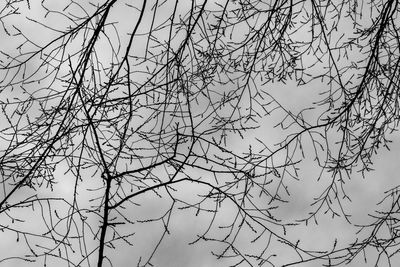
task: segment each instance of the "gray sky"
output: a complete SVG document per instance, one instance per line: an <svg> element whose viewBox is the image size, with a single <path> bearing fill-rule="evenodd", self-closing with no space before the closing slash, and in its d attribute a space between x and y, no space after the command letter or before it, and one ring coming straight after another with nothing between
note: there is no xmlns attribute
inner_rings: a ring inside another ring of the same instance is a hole
<svg viewBox="0 0 400 267"><path fill-rule="evenodd" d="M213 213L201 212L196 216L194 209L182 209L183 203L174 203L164 189L159 192L163 198L150 191L134 199L135 204L129 205L121 212L135 223L118 226L120 233L136 233L127 239L135 245L131 246L122 241L115 243L116 248L106 248L106 254L115 266L136 266L140 256L145 263L163 233L163 220L140 222L144 220L160 218L165 215L168 209L173 205L168 233L161 243L151 262L155 266L173 267L186 266L200 267L207 266L228 266L236 261L232 259L218 259L210 252L221 253L226 247L220 243L203 241L190 245L197 237L206 231L213 218ZM344 211L352 215L351 222L355 224L367 224L371 222L370 214L383 207L375 205L382 199L384 192L397 185L396 178L399 168L397 156L400 152L400 135L394 134L389 137L393 140L389 151L382 148L374 158L373 170L363 177L355 171L351 174L351 179L345 180L345 189L352 202L343 199ZM284 198L289 202L281 204L277 210L272 211L275 217L287 223L292 223L304 218L314 209L310 205L315 197L320 195L330 181L328 176L324 176L318 181L320 168L312 157L311 147L306 147L306 155L297 174L298 180L285 178L290 194ZM288 228L285 235L281 227L269 225L277 233L294 242L299 239L301 247L312 250L330 250L336 238L339 246L347 246L357 238L357 228L345 221L343 217L331 219L331 214L324 215L321 211L318 216L318 226L311 220L307 226L303 223ZM286 109L296 113L309 106L319 99L321 91L325 90L324 83L313 82L306 86L298 87L294 81L286 84L277 82L264 85L271 97L275 99ZM270 116L260 120L260 128L246 132L243 139L236 135L227 135L227 147L238 153L246 153L250 144L256 151L261 149L257 138L270 145L277 143L292 130L284 131L274 125L282 119L280 111L276 111ZM33 42L46 43L57 35L44 30L38 25L27 21L24 17L35 18L55 28L65 29L69 21L53 14L43 18L45 14L39 4L31 2L31 9L27 11L25 3L20 3L22 16L15 16L7 20L8 25L17 25ZM63 162L58 165L54 172L56 183L53 190L42 188L35 192L27 189L19 190L10 202L35 194L45 197L56 197L71 202L74 191L75 178L69 173L67 164ZM0 236L0 258L24 255L28 251L22 237L5 230ZM24 220L16 224L24 231L42 234L45 230L45 220L39 216L37 211L15 209L10 214ZM209 235L220 237L227 233L225 228L219 230L218 226L226 226L232 223L237 210L234 204L225 201L219 209ZM80 184L78 194L80 208L90 208L90 200L102 194L97 191L86 191L91 188L102 187L102 182L97 175L91 178L88 171L85 178ZM200 195L209 193L206 187L191 183L183 183L172 187L178 191L172 193L183 201L196 203ZM119 32L127 32L135 22L135 16L131 15L132 10L119 3L110 15L110 21L118 21L115 27ZM273 256L269 259L276 266L298 259L294 252L274 239L267 252ZM236 245L246 253L261 250L267 239L251 243L254 235L249 228L246 228L238 235ZM99 57L105 66L114 60L106 39L102 39L97 49ZM4 40L11 40L0 44L0 50L9 52L13 51L17 38L10 38L0 29L0 37ZM373 266L376 252L367 250L368 263L363 262L361 255L348 266ZM43 266L42 260L31 264L15 260L0 262L0 266ZM160 10L156 22L161 22L170 14L165 12L174 6L172 0ZM305 112L305 119L315 123L322 109L317 109ZM63 201L57 201L51 209L57 209L61 216L68 214L68 208ZM88 213L87 223L95 229L100 225L100 218ZM27 73L33 73L42 62L35 57L27 66ZM143 52L146 46L142 39L136 42L133 49L137 55ZM92 234L88 234L87 251L92 250L97 244ZM0 92L0 97L10 98L21 92L17 90ZM189 1L179 4L178 14L182 14L190 8ZM186 170L190 174L212 180L211 174ZM0 214L0 224L12 226L8 215ZM322 262L314 261L297 266L321 266ZM78 8L71 8L67 11L84 16L83 11ZM97 259L97 250L88 261L95 267ZM68 266L50 259L47 266ZM129 37L125 34L121 34L121 43L123 48ZM203 105L192 105L195 113L201 113ZM151 15L144 17L143 25L151 25ZM283 161L286 154L276 156L276 162ZM76 50L80 45L74 43L67 49ZM392 266L400 263L400 259L393 258ZM71 259L80 259L79 250L76 255L71 255ZM379 266L390 266L383 260L379 262ZM59 225L60 232L67 230L65 225ZM2 150L7 145L5 141L1 141ZM218 178L222 181L227 178L221 174ZM48 215L48 209L43 206L44 214ZM212 209L211 202L203 205ZM38 241L40 245L47 246L46 242ZM47 1L49 7L56 2ZM56 3L61 7L65 5L60 1ZM76 1L84 6L86 1ZM67 66L60 73L67 73ZM42 91L37 94L45 95L47 91ZM43 70L34 75L43 75ZM145 78L138 76L138 81ZM105 267L110 265L105 260ZM87 7L88 12L94 9ZM276 181L270 186L276 186ZM112 214L118 218L119 214ZM265 201L261 198L256 201ZM247 266L244 262L241 266Z"/></svg>

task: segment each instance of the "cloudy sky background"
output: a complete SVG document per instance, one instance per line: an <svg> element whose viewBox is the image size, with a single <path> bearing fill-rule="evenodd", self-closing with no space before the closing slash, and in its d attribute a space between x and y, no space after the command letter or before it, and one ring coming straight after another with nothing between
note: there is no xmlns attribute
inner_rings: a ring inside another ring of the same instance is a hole
<svg viewBox="0 0 400 267"><path fill-rule="evenodd" d="M209 266L227 266L233 262L227 259L217 260L209 251L221 252L224 248L221 244L210 242L200 242L193 245L187 245L196 239L196 235L205 231L212 217L204 213L195 217L192 210L181 210L175 209L170 224L170 234L164 239L152 261L155 266L192 266L196 267ZM370 172L364 177L354 172L351 180L346 180L346 189L353 202L344 201L347 213L352 214L351 221L357 224L366 224L372 220L368 215L374 213L377 208L376 204L381 200L385 191L397 185L397 174L399 170L398 157L400 150L400 136L393 133L391 151L381 149L374 159L374 171ZM345 245L355 240L357 228L349 224L342 218L331 219L329 214L325 217L321 214L317 225L311 222L307 227L303 224L287 229L287 238L293 241L300 239L303 247L311 249L329 250L337 237L338 244ZM320 170L310 157L298 172L299 181L291 181L289 201L278 209L274 215L289 223L303 218L311 211L310 204L323 188L324 184L316 182ZM114 266L134 266L141 256L146 259L162 233L162 224L158 222L139 224L133 239L135 243L134 247L120 245L114 251L106 249L106 254L112 261ZM24 17L35 18L53 27L64 29L69 21L60 19L62 16L49 16L44 20L45 13L38 3L31 1L29 11L25 3L21 3L21 16L10 17L7 21L8 25L17 25L33 42L46 43L56 36L42 30L37 25L28 21ZM267 84L269 92L275 98L287 109L295 112L309 106L320 97L319 93L324 90L323 85L314 82L307 86L299 87L290 82L286 84L279 83ZM272 145L282 140L282 130L272 126L281 119L277 112L261 128L246 135L245 140L232 136L228 138L228 142L236 151L246 151L248 142L255 144L254 137L262 138ZM160 216L170 205L150 192L134 200L142 205L126 212L137 220ZM70 200L74 182L73 178L65 174L67 166L60 164L55 173L57 181L53 193L46 190L37 194L52 195ZM17 241L17 236L6 231L0 234L0 258L23 255L27 248ZM124 4L118 4L110 16L110 21L118 21L119 30L130 29L134 22L128 10L123 8ZM277 254L270 260L277 266L296 259L296 255L275 241L268 253ZM25 231L39 232L42 221L35 212L30 213L25 211L13 211L13 214L27 221L23 225ZM231 222L234 212L234 207L225 202L217 216L217 225ZM178 186L180 197L190 200L195 194L207 192L202 188L188 184ZM0 29L0 40L7 40L0 43L0 51L12 51L17 41L13 41ZM92 198L94 193L84 193L84 188L95 187L95 181L89 180L82 184L81 203ZM5 261L0 266L42 266L42 262L30 264L15 260ZM240 247L251 250L255 248L248 240L245 233L239 239ZM373 266L374 260L365 264L360 257L348 266ZM54 8L65 7L63 1L45 2ZM33 193L28 190L20 190L14 198L17 199ZM318 110L307 112L308 119L314 119L319 115ZM302 264L297 266L321 266L321 262L316 261ZM180 6L182 13L191 6L184 1ZM2 214L0 220L1 224L7 224L8 218ZM137 42L134 48L143 49L146 44ZM146 16L143 25L150 24L151 16ZM93 225L100 224L95 218L89 218ZM102 56L106 64L110 54L106 53ZM40 63L34 61L31 66L32 70ZM95 245L94 240L88 240L88 245ZM384 262L380 262L379 266L389 266ZM87 1L77 1L84 6ZM93 265L98 258L93 257ZM76 12L82 12L77 7ZM94 8L87 8L88 12ZM2 141L2 146L7 145ZM106 260L105 266L109 266Z"/></svg>

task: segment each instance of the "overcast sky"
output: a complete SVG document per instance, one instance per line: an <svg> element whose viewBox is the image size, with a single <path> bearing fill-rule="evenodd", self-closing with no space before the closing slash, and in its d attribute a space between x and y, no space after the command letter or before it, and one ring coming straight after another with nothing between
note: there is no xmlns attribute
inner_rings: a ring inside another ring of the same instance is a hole
<svg viewBox="0 0 400 267"><path fill-rule="evenodd" d="M219 243L201 241L193 245L188 245L206 230L212 218L212 214L202 213L197 217L191 209L179 209L180 204L176 203L170 223L170 232L161 244L151 263L155 266L173 267L186 266L200 267L207 266L228 266L234 262L228 259L217 259L210 251L221 252L226 248ZM383 198L383 192L397 185L397 176L400 169L398 158L400 151L400 135L394 134L389 137L393 140L389 151L382 148L374 158L373 170L362 177L361 173L353 172L350 179L345 181L346 192L351 197L351 201L343 200L345 212L352 215L351 222L355 224L367 224L372 221L369 215L382 208L375 205ZM304 248L316 250L330 250L336 238L340 246L345 246L357 239L357 228L341 218L331 219L330 213L325 216L321 211L317 225L313 222L287 228L286 237L293 242L300 239L300 243ZM324 182L316 182L321 169L311 157L305 159L298 172L298 180L289 181L291 195L287 197L288 203L283 203L274 215L288 223L304 218L312 209L310 205L315 197L319 195L324 188ZM114 249L107 249L106 254L115 266L135 266L141 256L145 262L163 232L162 221L135 223L134 246L121 245ZM287 109L295 113L311 105L320 98L320 94L326 84L313 82L306 86L298 87L295 82L281 83L266 84L270 94ZM16 25L33 41L43 44L55 37L56 33L51 34L38 25L30 22L25 17L35 18L55 28L65 29L69 20L62 21L62 16L50 15L44 20L45 12L36 1L30 1L30 10L26 9L26 3L21 3L21 15L7 19L7 25ZM283 131L273 125L281 119L278 112L274 116L265 121L259 129L247 133L243 139L238 136L228 136L228 145L236 151L245 152L249 143L258 150L256 138L262 138L266 143L273 144L282 140ZM160 217L172 204L167 200L149 192L136 199L136 205L123 212L138 221ZM75 179L69 174L65 174L68 168L66 164L61 163L54 172L57 182L52 192L48 190L38 191L38 195L59 197L71 201ZM6 231L0 234L0 259L25 254L27 249L15 234ZM267 253L276 254L271 260L276 266L298 259L294 253L278 242L274 241ZM118 21L118 29L122 31L130 28L135 20L123 4L117 4L110 16L110 21ZM12 213L27 222L22 224L24 231L41 232L43 221L36 212L16 211ZM192 201L197 195L207 193L204 188L187 183L177 186L179 198ZM235 214L235 207L225 202L217 216L215 225L229 224ZM97 194L92 192L85 192L85 188L93 188L102 183L93 179L89 179L81 184L80 203L87 202ZM0 27L0 38L7 41L0 42L0 51L13 52L17 38L9 38ZM238 238L238 245L244 250L260 249L259 245L252 244L244 231ZM13 260L0 262L0 266L10 267L17 266L42 266L43 262L30 263ZM376 253L369 251L374 258L366 264L360 256L348 266L373 266ZM106 47L102 55L102 49L98 49L99 56L106 65L111 59L110 52ZM51 8L63 7L67 1L46 1ZM314 121L319 115L319 109L306 113L307 119ZM20 190L14 199L23 198L34 193L28 190ZM35 58L26 72L33 71L41 62ZM321 267L321 262L314 261L297 266ZM9 220L6 215L0 214L0 224L7 225ZM19 91L0 93L0 97L11 97ZM185 2L179 6L181 13L191 7ZM145 48L145 43L137 42L134 48L139 50ZM148 26L151 22L151 16L145 16L143 24ZM99 220L92 216L88 219L94 225L99 225ZM128 35L120 35L126 40L121 40L122 45L127 42ZM121 233L132 231L121 226ZM70 8L70 12L75 11L84 15L79 9ZM173 1L163 9L173 8ZM88 240L88 245L95 245L94 240ZM386 262L380 262L378 266L388 266ZM277 227L276 231L283 235L281 228ZM84 6L87 1L76 1ZM94 267L97 258L93 257L92 262ZM2 140L3 148L8 144ZM60 202L60 209L66 208ZM163 19L161 10L159 20Z"/></svg>

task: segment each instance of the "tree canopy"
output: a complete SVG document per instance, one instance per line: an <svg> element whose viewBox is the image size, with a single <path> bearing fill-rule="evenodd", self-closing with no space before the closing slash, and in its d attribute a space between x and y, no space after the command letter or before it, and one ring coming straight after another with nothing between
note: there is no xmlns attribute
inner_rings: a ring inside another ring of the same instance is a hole
<svg viewBox="0 0 400 267"><path fill-rule="evenodd" d="M8 0L0 3L0 108L0 185L0 240L16 250L0 253L0 266L15 263L36 266L178 266L177 257L170 265L160 262L158 256L180 231L189 245L212 254L221 266L294 266L302 263L333 266L361 260L371 264L399 262L399 190L394 177L392 189L381 192L382 200L364 223L354 221L349 206L354 197L350 182L373 173L373 162L395 144L400 117L399 97L400 73L400 1L252 0L179 1L165 0L138 1L118 0L86 1L72 0L54 1ZM301 229L310 228L327 219L360 229L347 239L337 232L323 249L309 236L301 237ZM180 245L171 245L168 251L176 251ZM192 262L181 265L197 266Z"/></svg>

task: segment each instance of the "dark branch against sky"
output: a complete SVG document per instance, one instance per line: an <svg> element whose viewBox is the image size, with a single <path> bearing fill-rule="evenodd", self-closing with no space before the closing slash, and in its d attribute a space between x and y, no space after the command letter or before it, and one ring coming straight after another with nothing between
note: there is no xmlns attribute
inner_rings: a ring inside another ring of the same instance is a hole
<svg viewBox="0 0 400 267"><path fill-rule="evenodd" d="M350 262L354 266L393 266L399 263L398 227L399 199L396 156L398 151L400 47L399 28L399 3L395 0L366 2L351 0L342 1L302 0L254 1L247 0L201 1L156 0L148 1L35 1L10 0L0 4L0 147L0 266L242 266L340 266Z"/></svg>

